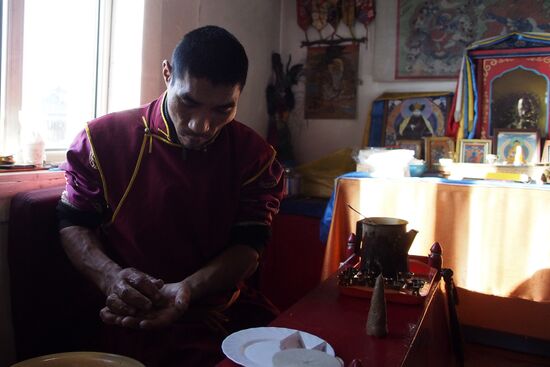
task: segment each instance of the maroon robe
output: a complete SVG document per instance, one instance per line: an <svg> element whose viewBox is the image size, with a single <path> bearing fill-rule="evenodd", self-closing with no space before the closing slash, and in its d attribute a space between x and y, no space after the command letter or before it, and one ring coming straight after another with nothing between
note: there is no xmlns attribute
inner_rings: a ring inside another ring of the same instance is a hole
<svg viewBox="0 0 550 367"><path fill-rule="evenodd" d="M236 121L232 121L222 129L215 139L202 150L184 150L181 145L172 142L169 127L162 108L164 96L149 104L137 109L110 114L92 121L76 139L67 154L66 174L67 187L62 200L76 208L89 211L107 207L107 220L104 229L106 253L123 267L133 267L169 283L180 281L196 271L232 244L230 235L233 227L252 224L270 225L273 215L277 213L282 193L282 168L275 158L275 151L253 130ZM114 352L130 355L142 360L148 367L178 365L208 365L220 356L219 343L223 335L212 331L199 309L167 329L151 332L113 327L107 338ZM238 327L238 310L243 306L250 317L254 308L247 294L241 294L241 298L225 312L225 316L232 315L233 320L222 324L230 330ZM258 315L271 315L263 310Z"/></svg>

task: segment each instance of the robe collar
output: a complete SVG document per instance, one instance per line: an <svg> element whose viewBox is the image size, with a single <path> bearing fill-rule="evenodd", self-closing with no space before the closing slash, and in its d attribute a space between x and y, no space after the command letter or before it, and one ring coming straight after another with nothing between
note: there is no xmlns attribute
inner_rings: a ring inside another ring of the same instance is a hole
<svg viewBox="0 0 550 367"><path fill-rule="evenodd" d="M180 145L180 143L176 133L174 125L167 111L166 104L166 100L167 92L164 92L158 99L149 105L147 113L148 126L152 133L175 144Z"/></svg>

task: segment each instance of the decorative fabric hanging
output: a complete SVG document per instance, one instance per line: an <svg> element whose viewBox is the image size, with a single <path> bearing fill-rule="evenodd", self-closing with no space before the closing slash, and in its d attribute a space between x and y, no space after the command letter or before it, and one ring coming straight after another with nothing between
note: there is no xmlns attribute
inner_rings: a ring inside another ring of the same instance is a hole
<svg viewBox="0 0 550 367"><path fill-rule="evenodd" d="M302 41L301 47L317 45L326 45L333 46L344 43L367 43L366 33L364 37L357 38L355 34L355 25L357 21L363 24L368 32L368 25L374 20L375 14L375 0L296 0L297 20L298 26L304 31L305 35L306 41ZM308 32L310 26L314 28L319 34L318 39L309 41ZM349 31L350 36L343 36L337 32L342 22ZM328 24L332 30L332 33L324 32Z"/></svg>
<svg viewBox="0 0 550 367"><path fill-rule="evenodd" d="M374 20L375 16L375 9L374 0L355 0L356 4L356 16L358 21L364 25L365 29L367 29L367 26Z"/></svg>
<svg viewBox="0 0 550 367"><path fill-rule="evenodd" d="M331 26L333 29L333 31L332 35L335 35L337 31L339 23L340 23L341 19L341 10L340 1L342 0L329 0L328 3L328 22Z"/></svg>
<svg viewBox="0 0 550 367"><path fill-rule="evenodd" d="M312 10L311 14L312 22L313 27L320 33L322 29L323 29L327 26L328 16L328 7L329 5L328 0L312 0Z"/></svg>
<svg viewBox="0 0 550 367"><path fill-rule="evenodd" d="M297 22L300 28L304 31L306 39L308 39L307 35L307 31L309 27L310 27L312 23L311 14L312 9L311 8L311 0L296 0L297 10Z"/></svg>
<svg viewBox="0 0 550 367"><path fill-rule="evenodd" d="M355 0L342 0L342 7L341 5L342 13L342 20L344 23L348 28L353 38L355 38L355 35L353 29L355 21Z"/></svg>

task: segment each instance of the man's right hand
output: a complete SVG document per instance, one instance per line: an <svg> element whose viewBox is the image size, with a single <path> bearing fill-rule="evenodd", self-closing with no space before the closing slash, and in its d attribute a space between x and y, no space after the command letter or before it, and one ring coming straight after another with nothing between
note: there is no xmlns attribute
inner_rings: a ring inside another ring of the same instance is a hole
<svg viewBox="0 0 550 367"><path fill-rule="evenodd" d="M165 284L160 291L162 295L161 301L154 303L150 311L140 313L133 315L122 315L114 313L109 307L105 307L100 311L100 315L103 321L108 324L131 328L152 329L165 327L171 324L180 318L187 310L189 306L190 296L190 289L186 283L183 281L175 283Z"/></svg>
<svg viewBox="0 0 550 367"><path fill-rule="evenodd" d="M134 268L126 268L115 272L109 276L105 286L106 302L106 306L111 313L120 317L141 315L149 312L155 304L162 302L163 297L160 291L164 284L162 280L153 277Z"/></svg>

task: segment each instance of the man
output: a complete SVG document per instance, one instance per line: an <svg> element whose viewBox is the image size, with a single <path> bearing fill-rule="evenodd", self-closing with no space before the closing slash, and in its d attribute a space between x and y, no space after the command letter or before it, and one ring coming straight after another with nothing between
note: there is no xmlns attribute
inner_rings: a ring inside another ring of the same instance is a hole
<svg viewBox="0 0 550 367"><path fill-rule="evenodd" d="M110 351L136 357L148 366L209 366L221 358L220 342L227 333L247 325L244 321L266 323L273 315L269 309L252 300L242 282L256 270L262 248L269 238L271 220L278 210L282 192L282 168L275 158L275 151L251 129L234 120L240 95L246 80L248 61L243 47L235 37L221 27L207 26L188 33L174 49L171 61L162 62L162 71L167 90L160 98L145 106L132 110L110 114L91 121L76 138L67 154L66 172L67 186L58 207L61 240L68 256L75 266L101 290L106 300L99 316L109 327L105 337Z"/></svg>

